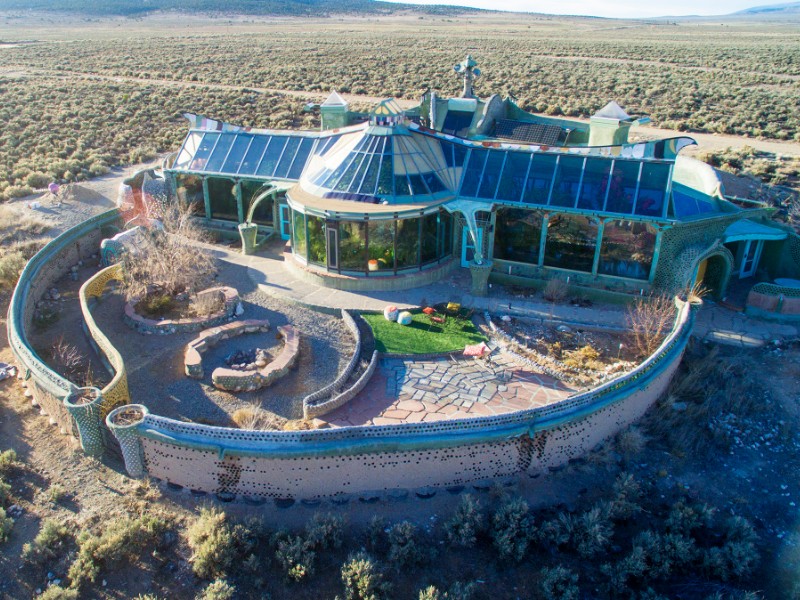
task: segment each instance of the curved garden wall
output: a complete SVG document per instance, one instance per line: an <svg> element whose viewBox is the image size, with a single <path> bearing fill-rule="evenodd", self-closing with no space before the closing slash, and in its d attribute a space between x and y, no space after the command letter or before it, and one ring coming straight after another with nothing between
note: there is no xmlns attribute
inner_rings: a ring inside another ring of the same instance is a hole
<svg viewBox="0 0 800 600"><path fill-rule="evenodd" d="M439 422L287 432L238 430L176 421L142 412L136 423L125 427L119 439L129 447L125 464L131 474L147 474L196 491L261 498L309 498L364 493L388 493L397 488L410 489L433 486L448 486L523 473L535 474L564 465L640 418L653 402L665 391L680 361L692 329L693 311L689 304L681 303L676 325L661 347L633 372L560 403L501 416Z"/></svg>
<svg viewBox="0 0 800 600"><path fill-rule="evenodd" d="M10 302L7 323L7 332L10 346L18 364L21 378L33 400L65 433L77 434L75 422L62 401L77 389L75 385L48 367L28 343L26 333L32 326L36 303L48 289L74 265L96 253L101 240L109 233L102 230L119 222L121 212L117 209L113 209L93 217L53 239L31 258L23 270Z"/></svg>

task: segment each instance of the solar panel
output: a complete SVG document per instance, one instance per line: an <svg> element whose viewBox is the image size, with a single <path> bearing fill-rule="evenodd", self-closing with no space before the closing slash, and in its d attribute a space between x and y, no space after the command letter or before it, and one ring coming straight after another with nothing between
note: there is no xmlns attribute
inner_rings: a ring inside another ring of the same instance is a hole
<svg viewBox="0 0 800 600"><path fill-rule="evenodd" d="M524 122L506 119L499 119L496 124L495 135L496 137L529 143L552 146L557 145L561 136L563 131L561 127L552 125Z"/></svg>

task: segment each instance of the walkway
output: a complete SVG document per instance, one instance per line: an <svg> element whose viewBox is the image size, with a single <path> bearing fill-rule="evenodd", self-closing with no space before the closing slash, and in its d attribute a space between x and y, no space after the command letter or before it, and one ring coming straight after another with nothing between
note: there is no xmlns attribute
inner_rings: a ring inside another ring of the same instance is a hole
<svg viewBox="0 0 800 600"><path fill-rule="evenodd" d="M496 415L552 404L576 392L561 382L542 374L524 371L505 354L493 354L488 361L451 357L427 360L386 358L381 361L379 368L363 391L346 405L322 418L334 427L361 425L388 425Z"/></svg>
<svg viewBox="0 0 800 600"><path fill-rule="evenodd" d="M265 293L309 306L330 310L339 308L380 311L389 303L402 308L419 306L424 303L451 301L482 311L486 310L495 314L514 314L540 320L552 324L567 323L574 326L627 329L626 309L621 306L605 304L591 307L579 307L566 304L553 304L540 299L531 299L512 294L504 286L494 286L487 297L476 297L469 294L470 274L466 269L457 269L449 276L437 283L409 290L390 292L372 292L356 293L326 288L298 279L283 265L282 244L273 244L257 256L243 256L234 249L226 250L214 247L215 254L227 261L249 267L248 273L252 281ZM792 340L800 337L800 326L754 319L708 301L697 316L694 333L696 337L718 343L748 347L758 347L775 340Z"/></svg>

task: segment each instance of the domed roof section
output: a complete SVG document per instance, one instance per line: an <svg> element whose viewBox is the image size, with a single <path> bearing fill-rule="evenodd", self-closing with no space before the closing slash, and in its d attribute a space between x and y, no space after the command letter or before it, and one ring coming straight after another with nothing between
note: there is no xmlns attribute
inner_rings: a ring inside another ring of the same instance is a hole
<svg viewBox="0 0 800 600"><path fill-rule="evenodd" d="M439 143L421 134L410 131L405 125L405 116L394 100L384 100L370 113L370 122L354 130L348 130L320 140L300 180L300 186L307 192L323 198L334 198L372 203L405 204L412 202L424 202L454 194L457 187L457 177L448 170L444 154Z"/></svg>

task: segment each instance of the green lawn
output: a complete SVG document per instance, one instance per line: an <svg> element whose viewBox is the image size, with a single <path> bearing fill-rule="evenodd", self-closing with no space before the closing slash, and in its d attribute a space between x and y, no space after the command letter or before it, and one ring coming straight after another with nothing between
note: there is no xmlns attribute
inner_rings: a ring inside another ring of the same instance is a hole
<svg viewBox="0 0 800 600"><path fill-rule="evenodd" d="M463 350L466 345L475 344L488 340L475 326L469 318L448 316L444 325L435 324L431 325L429 318L418 309L412 311L413 321L408 327L386 320L382 314L362 314L363 317L371 327L376 341L376 348L379 352L398 354L423 354L456 351Z"/></svg>

